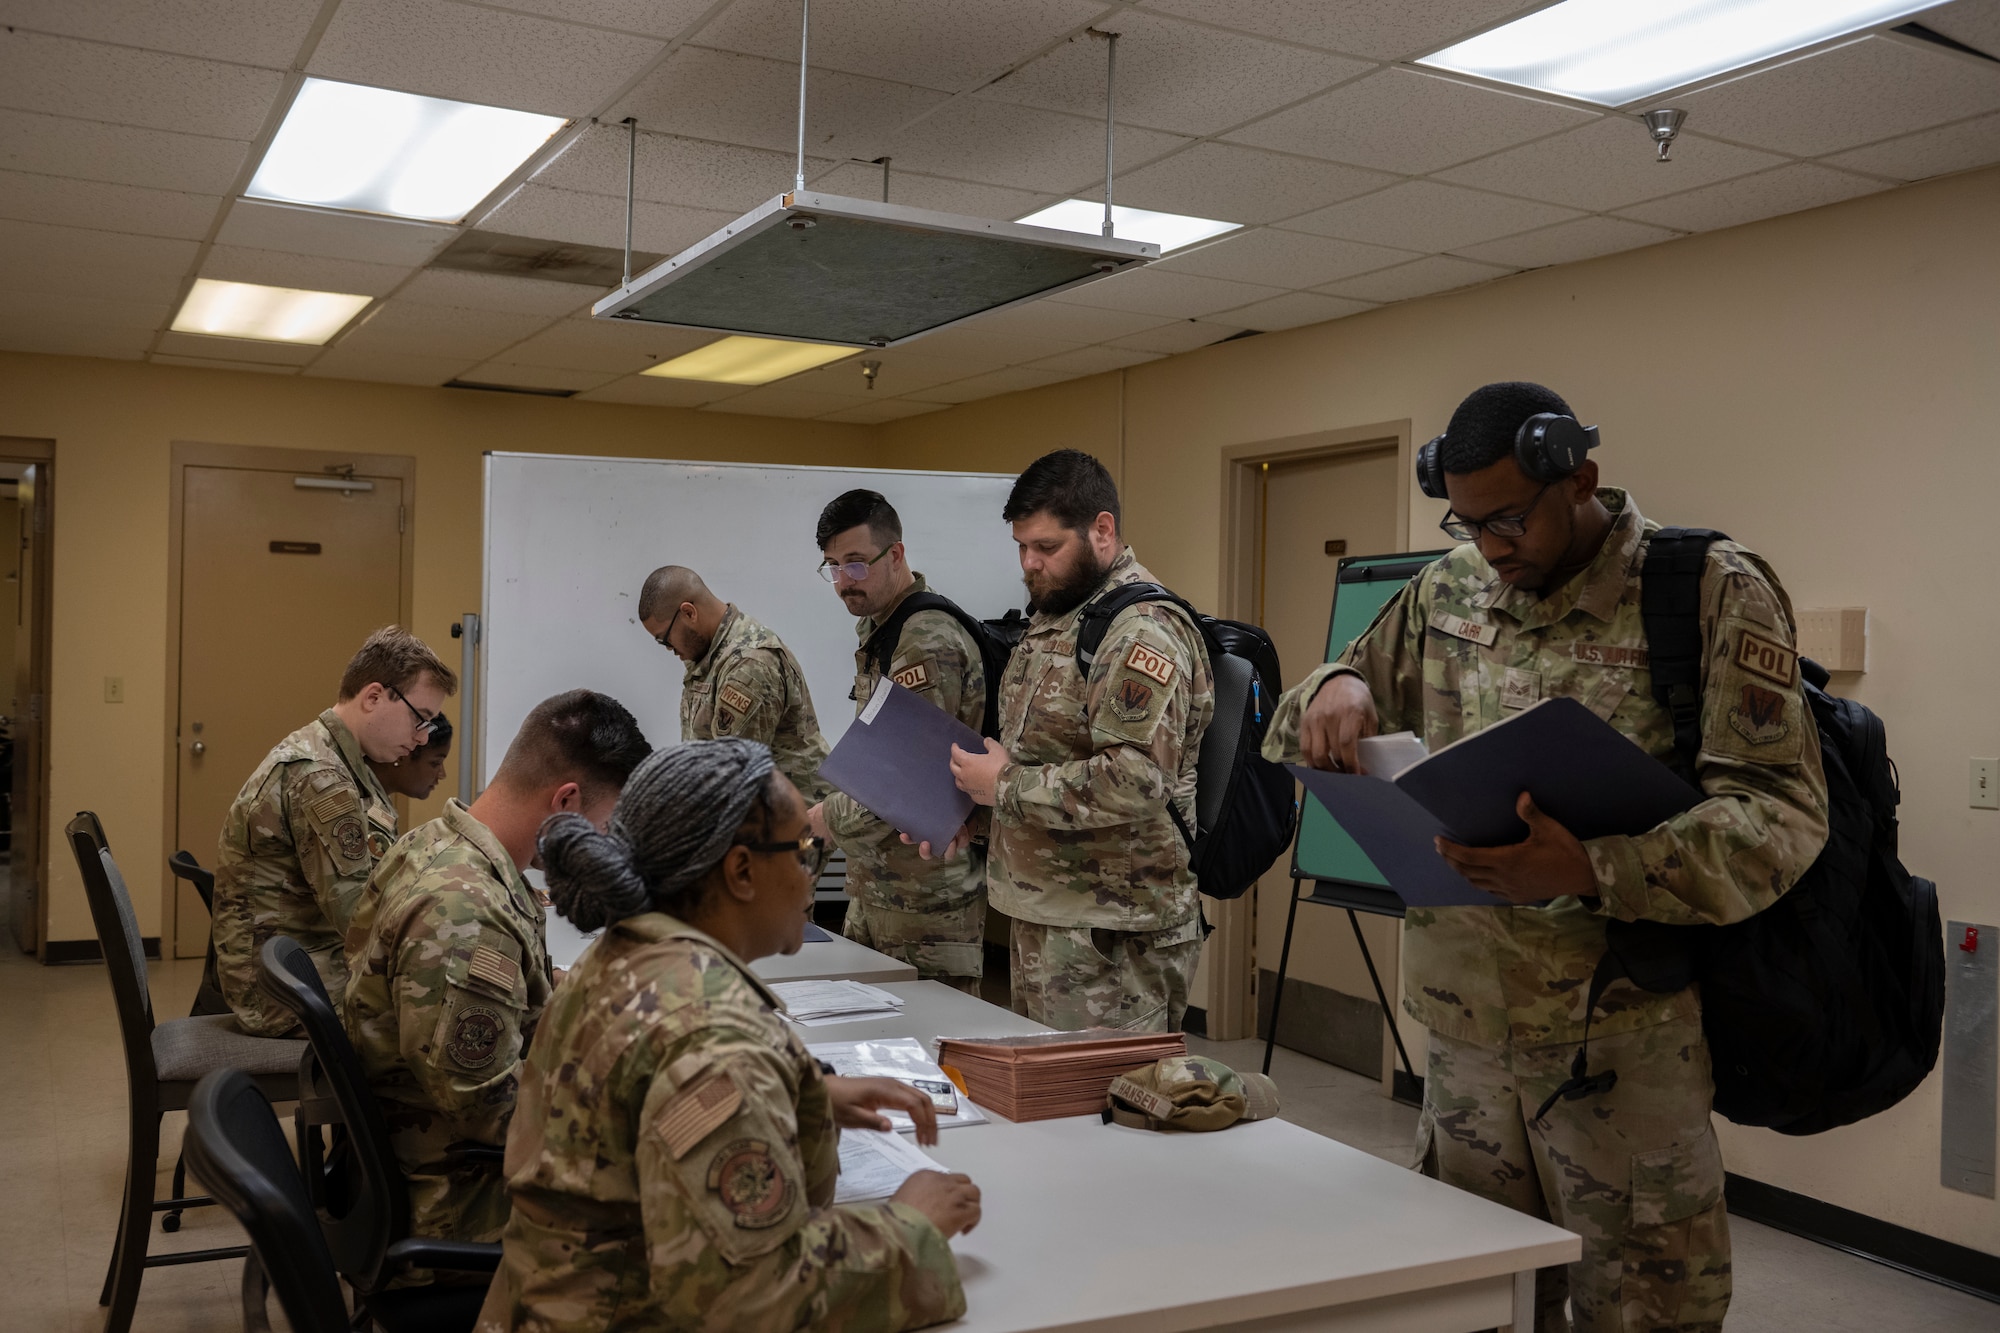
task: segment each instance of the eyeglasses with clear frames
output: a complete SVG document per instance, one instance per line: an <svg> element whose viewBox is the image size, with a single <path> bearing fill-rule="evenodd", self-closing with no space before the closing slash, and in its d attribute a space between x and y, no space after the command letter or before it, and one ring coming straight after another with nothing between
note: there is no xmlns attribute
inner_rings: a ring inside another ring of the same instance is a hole
<svg viewBox="0 0 2000 1333"><path fill-rule="evenodd" d="M1546 492L1558 483L1552 482L1544 486L1524 509L1515 514L1493 516L1483 520L1466 519L1449 511L1438 525L1448 536L1460 541L1474 541L1485 531L1497 536L1512 538L1524 535L1528 518L1539 504Z"/></svg>
<svg viewBox="0 0 2000 1333"><path fill-rule="evenodd" d="M835 582L837 575L843 574L852 582L860 582L866 578L872 566L877 563L893 549L893 544L867 561L834 562L830 560L824 561L816 568L823 580L829 583Z"/></svg>
<svg viewBox="0 0 2000 1333"><path fill-rule="evenodd" d="M809 835L795 840L769 841L746 841L733 844L755 853L769 854L792 853L796 856L802 869L811 871L826 846L826 839Z"/></svg>

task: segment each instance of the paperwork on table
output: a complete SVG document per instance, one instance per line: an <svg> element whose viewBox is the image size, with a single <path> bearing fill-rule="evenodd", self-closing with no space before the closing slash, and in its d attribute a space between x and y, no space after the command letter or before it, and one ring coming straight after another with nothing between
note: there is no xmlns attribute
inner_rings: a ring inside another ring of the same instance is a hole
<svg viewBox="0 0 2000 1333"><path fill-rule="evenodd" d="M917 1038L904 1037L860 1041L809 1043L807 1049L814 1057L832 1065L836 1074L848 1077L885 1077L904 1082L927 1094L933 1100L939 1129L987 1122L987 1117L968 1100L962 1098ZM900 1132L914 1130L914 1122L904 1113L884 1109L884 1113Z"/></svg>
<svg viewBox="0 0 2000 1333"><path fill-rule="evenodd" d="M893 993L865 983L842 979L824 979L772 983L769 989L785 1003L785 1017L793 1023L804 1026L820 1026L880 1017L893 1017L902 1011L903 999Z"/></svg>
<svg viewBox="0 0 2000 1333"><path fill-rule="evenodd" d="M943 1170L938 1164L900 1134L890 1131L858 1130L841 1130L839 1142L840 1171L833 1203L841 1204L886 1199L891 1197L911 1175L924 1170Z"/></svg>

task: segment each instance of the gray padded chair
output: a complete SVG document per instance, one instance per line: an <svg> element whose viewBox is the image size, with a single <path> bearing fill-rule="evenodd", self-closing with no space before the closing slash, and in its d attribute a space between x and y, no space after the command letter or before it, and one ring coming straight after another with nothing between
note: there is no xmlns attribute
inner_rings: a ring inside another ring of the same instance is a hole
<svg viewBox="0 0 2000 1333"><path fill-rule="evenodd" d="M256 1037L242 1031L230 1015L191 1017L155 1022L141 937L127 889L94 813L82 812L65 828L83 881L111 983L123 1044L128 1079L129 1145L125 1190L114 1248L99 1304L110 1306L105 1333L129 1333L145 1268L247 1257L248 1247L223 1247L147 1256L151 1214L213 1204L209 1197L154 1199L161 1120L166 1112L185 1109L198 1079L219 1069L243 1069L272 1101L295 1100L300 1062L308 1050L305 1041Z"/></svg>

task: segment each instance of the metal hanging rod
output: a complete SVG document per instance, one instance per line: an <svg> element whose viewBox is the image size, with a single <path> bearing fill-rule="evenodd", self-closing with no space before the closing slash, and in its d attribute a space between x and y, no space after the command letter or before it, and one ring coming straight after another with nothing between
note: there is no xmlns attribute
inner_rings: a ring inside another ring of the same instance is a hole
<svg viewBox="0 0 2000 1333"><path fill-rule="evenodd" d="M635 184L637 123L635 118L628 117L623 122L628 129L628 162L623 271L623 286L629 287L632 280L633 225Z"/></svg>
<svg viewBox="0 0 2000 1333"><path fill-rule="evenodd" d="M1106 238L1114 236L1113 209L1114 149L1115 143L1115 88L1116 46L1120 34L1090 29L1090 36L1104 39L1107 44L1107 72L1106 95L1104 209L1101 233Z"/></svg>
<svg viewBox="0 0 2000 1333"><path fill-rule="evenodd" d="M797 154L795 176L795 192L803 193L805 182L804 174L807 78L809 46L810 0L801 0L802 7L797 140Z"/></svg>

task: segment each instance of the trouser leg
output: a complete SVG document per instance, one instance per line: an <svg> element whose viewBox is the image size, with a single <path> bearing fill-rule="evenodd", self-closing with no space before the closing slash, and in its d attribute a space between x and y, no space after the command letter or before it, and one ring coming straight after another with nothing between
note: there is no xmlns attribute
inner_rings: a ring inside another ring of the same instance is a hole
<svg viewBox="0 0 2000 1333"><path fill-rule="evenodd" d="M1010 957L1015 1009L1030 1018L1065 1031L1100 1026L1142 1031L1179 1030L1200 951L1200 922L1153 932L1130 932L1088 927L1062 927L1015 921Z"/></svg>
<svg viewBox="0 0 2000 1333"><path fill-rule="evenodd" d="M916 967L920 979L939 981L976 996L983 970L986 899L983 890L962 901L926 911L900 911L859 898L850 905L844 932L847 938Z"/></svg>

